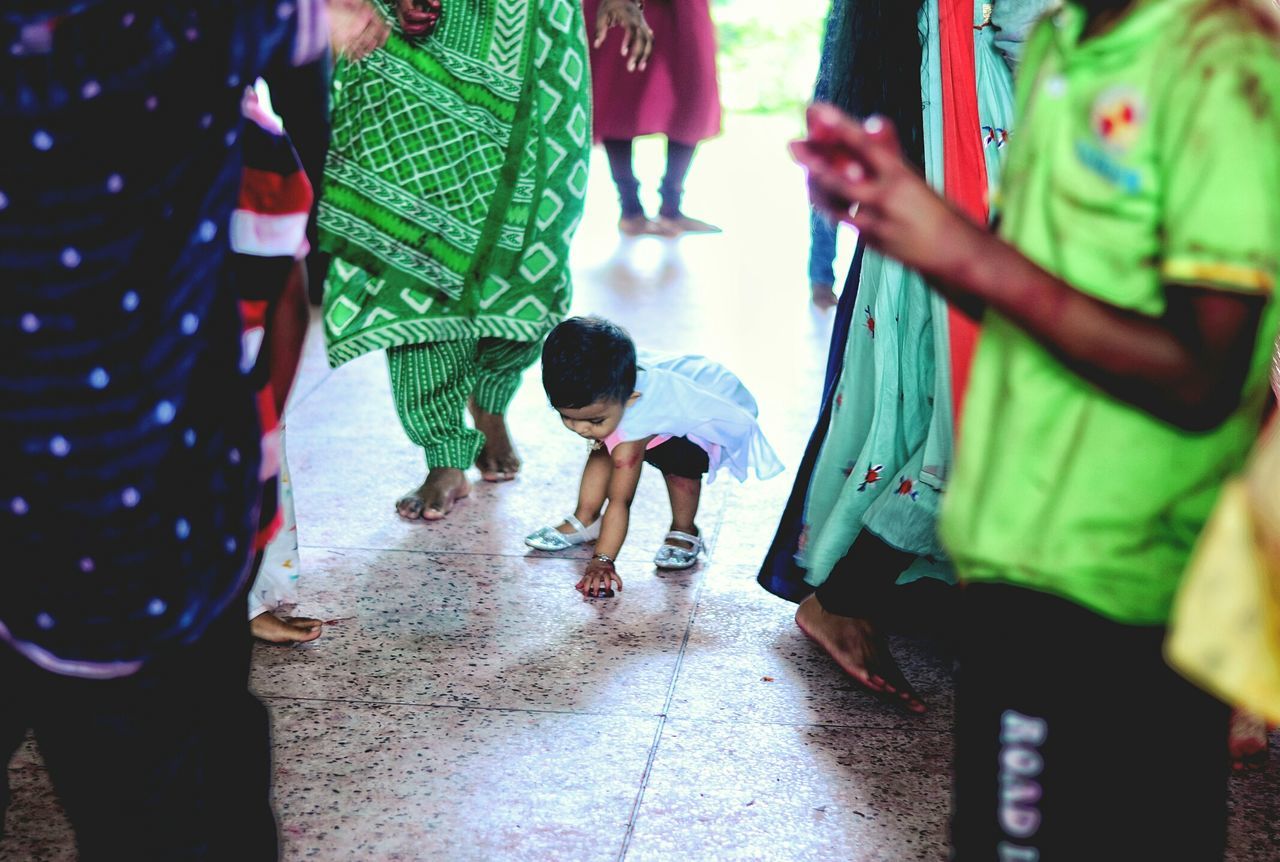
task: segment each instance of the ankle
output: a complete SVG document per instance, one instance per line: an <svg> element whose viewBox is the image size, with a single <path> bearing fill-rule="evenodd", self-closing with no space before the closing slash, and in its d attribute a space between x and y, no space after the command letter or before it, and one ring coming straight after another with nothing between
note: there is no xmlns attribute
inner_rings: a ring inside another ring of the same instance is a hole
<svg viewBox="0 0 1280 862"><path fill-rule="evenodd" d="M684 524L673 521L669 529L672 532L682 532L691 535L700 537L700 532L696 524L692 523Z"/></svg>
<svg viewBox="0 0 1280 862"><path fill-rule="evenodd" d="M574 515L575 518L580 521L583 525L588 527L601 517L601 513L598 509L593 511L588 510L576 509Z"/></svg>

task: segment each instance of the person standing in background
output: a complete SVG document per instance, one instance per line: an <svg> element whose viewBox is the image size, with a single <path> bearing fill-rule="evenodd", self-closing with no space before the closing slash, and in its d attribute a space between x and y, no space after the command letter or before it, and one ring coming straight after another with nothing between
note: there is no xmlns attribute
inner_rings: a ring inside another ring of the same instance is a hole
<svg viewBox="0 0 1280 862"><path fill-rule="evenodd" d="M721 113L716 67L716 38L708 0L648 0L644 15L653 32L653 50L646 63L625 66L616 59L626 49L625 34L607 35L605 28L619 6L632 0L584 0L585 19L597 22L591 53L594 140L604 145L621 205L620 231L626 236L653 235L673 237L688 233L719 233L716 226L685 215L682 209L683 188L698 144L720 133ZM667 141L666 171L659 189L661 204L656 220L647 216L639 196L640 183L633 171L633 139L649 135L663 135Z"/></svg>
<svg viewBox="0 0 1280 862"><path fill-rule="evenodd" d="M838 298L834 290L835 280L834 263L837 253L837 234L838 222L832 222L815 207L810 207L810 248L808 262L808 273L811 290L811 300L815 307L824 310L837 306ZM835 61L832 53L836 48L840 25L843 20L845 0L833 0L826 21L817 77L814 92L813 102L830 102L830 80Z"/></svg>

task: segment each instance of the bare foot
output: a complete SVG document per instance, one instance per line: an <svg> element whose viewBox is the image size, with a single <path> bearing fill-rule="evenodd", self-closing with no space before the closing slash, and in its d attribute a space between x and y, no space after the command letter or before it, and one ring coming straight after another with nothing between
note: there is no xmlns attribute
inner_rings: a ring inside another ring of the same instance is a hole
<svg viewBox="0 0 1280 862"><path fill-rule="evenodd" d="M463 471L455 468L432 468L422 486L399 499L396 504L397 514L408 520L438 520L446 516L453 508L457 501L465 497L470 493L471 487Z"/></svg>
<svg viewBox="0 0 1280 862"><path fill-rule="evenodd" d="M1229 750L1232 768L1237 771L1254 770L1261 768L1266 761L1268 750L1267 725L1263 718L1245 710L1237 708L1233 710L1230 723Z"/></svg>
<svg viewBox="0 0 1280 862"><path fill-rule="evenodd" d="M839 666L857 682L876 695L899 704L913 713L923 713L928 709L914 692L890 653L887 641L868 620L837 616L824 610L813 594L800 603L795 616L798 627L834 659Z"/></svg>
<svg viewBox="0 0 1280 862"><path fill-rule="evenodd" d="M485 443L475 460L484 481L495 482L509 481L515 478L521 467L521 461L510 438L504 416L483 411L472 400L469 404L469 409L476 427L485 437Z"/></svg>
<svg viewBox="0 0 1280 862"><path fill-rule="evenodd" d="M657 221L658 226L664 235L674 237L686 234L712 234L721 233L723 229L707 222L681 214L674 216L660 216Z"/></svg>
<svg viewBox="0 0 1280 862"><path fill-rule="evenodd" d="M835 307L838 303L838 298L831 284L811 283L811 300L814 306L823 310L829 309Z"/></svg>
<svg viewBox="0 0 1280 862"><path fill-rule="evenodd" d="M265 612L250 620L250 632L253 637L266 642L276 644L302 643L314 640L322 634L322 622L317 619L294 617L281 618L269 612Z"/></svg>
<svg viewBox="0 0 1280 862"><path fill-rule="evenodd" d="M619 232L625 236L634 237L648 235L660 235L662 232L656 222L642 214L637 216L624 217L619 220Z"/></svg>

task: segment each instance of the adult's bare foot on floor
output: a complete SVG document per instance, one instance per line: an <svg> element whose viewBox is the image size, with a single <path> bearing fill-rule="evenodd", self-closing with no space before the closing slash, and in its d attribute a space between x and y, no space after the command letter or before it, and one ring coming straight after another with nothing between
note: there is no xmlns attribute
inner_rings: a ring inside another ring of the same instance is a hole
<svg viewBox="0 0 1280 862"><path fill-rule="evenodd" d="M657 221L658 228L664 236L676 237L686 234L715 234L722 233L722 228L702 220L680 214L674 216L660 215Z"/></svg>
<svg viewBox="0 0 1280 862"><path fill-rule="evenodd" d="M810 595L800 603L795 618L799 628L833 658L839 666L857 682L875 694L900 705L909 711L918 714L927 711L927 707L914 692L892 656L886 639L868 620L837 616L824 610L815 596Z"/></svg>
<svg viewBox="0 0 1280 862"><path fill-rule="evenodd" d="M453 508L457 501L465 497L470 493L471 487L463 471L458 468L432 468L423 484L417 489L399 499L396 504L397 514L408 520L438 520L446 516Z"/></svg>
<svg viewBox="0 0 1280 862"><path fill-rule="evenodd" d="M317 619L294 617L281 618L270 612L264 612L250 620L250 631L253 637L266 642L276 644L285 644L309 642L321 636L323 622Z"/></svg>
<svg viewBox="0 0 1280 862"><path fill-rule="evenodd" d="M484 481L501 482L513 480L520 470L521 463L510 437L504 416L483 411L472 400L469 404L469 409L476 427L484 436L485 442L476 460L476 464Z"/></svg>

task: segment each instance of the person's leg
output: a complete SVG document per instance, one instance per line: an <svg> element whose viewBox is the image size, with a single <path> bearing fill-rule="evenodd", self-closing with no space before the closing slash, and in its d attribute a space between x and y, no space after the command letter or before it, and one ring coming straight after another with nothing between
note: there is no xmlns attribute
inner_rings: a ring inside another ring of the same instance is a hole
<svg viewBox="0 0 1280 862"><path fill-rule="evenodd" d="M673 536L667 537L654 562L661 568L685 568L692 565L701 549L701 536L696 520L704 476L711 466L706 451L686 438L681 437L668 440L646 452L645 461L662 471L672 511L670 532L696 537L699 541L693 542Z"/></svg>
<svg viewBox="0 0 1280 862"><path fill-rule="evenodd" d="M538 361L541 353L541 343L485 338L479 341L475 358L476 372L468 404L476 428L483 436L483 445L475 457L475 463L486 481L496 482L514 479L522 465L510 436L505 417L510 404L521 383L525 371Z"/></svg>
<svg viewBox="0 0 1280 862"><path fill-rule="evenodd" d="M858 537L843 560L832 571L827 580L799 604L795 617L798 627L835 660L838 665L856 681L877 695L882 695L919 714L927 709L899 668L884 632L875 622L889 605L897 579L915 560L914 555L892 547L865 529Z"/></svg>
<svg viewBox="0 0 1280 862"><path fill-rule="evenodd" d="M639 182L634 173L633 166L633 141L629 139L605 139L603 144L608 160L612 177L619 195L620 207L620 229L624 234L638 235L652 232L652 224L645 214L644 209L639 197Z"/></svg>
<svg viewBox="0 0 1280 862"><path fill-rule="evenodd" d="M697 145L667 139L667 162L666 171L660 187L661 204L659 214L659 224L665 231L674 235L685 233L717 233L721 229L706 222L686 216L682 209L684 185Z"/></svg>
<svg viewBox="0 0 1280 862"><path fill-rule="evenodd" d="M271 771L270 729L266 708L247 690L250 640L241 605L237 604L212 624L198 643L157 660L134 676L116 680L86 680L45 676L41 687L43 698L35 725L36 740L76 835L80 859L87 862L127 859L232 859L261 862L278 859L278 841L270 797Z"/></svg>
<svg viewBox="0 0 1280 862"><path fill-rule="evenodd" d="M477 343L476 339L457 339L387 349L390 379L397 412L408 437L425 451L428 474L423 484L396 502L398 514L407 519L439 520L449 513L458 500L468 495L471 489L464 472L475 460L485 442L483 434L466 426L464 415L468 397L475 385L476 373L475 362Z"/></svg>
<svg viewBox="0 0 1280 862"><path fill-rule="evenodd" d="M815 208L810 209L810 248L808 264L808 271L811 288L811 301L820 308L831 308L837 304L838 298L834 291L834 262L837 251L837 228L821 213Z"/></svg>
<svg viewBox="0 0 1280 862"><path fill-rule="evenodd" d="M670 530L696 536L700 535L696 520L702 486L701 477L696 478L668 473L664 476L672 512L672 517ZM669 542L678 546L690 547L690 543L670 538Z"/></svg>
<svg viewBox="0 0 1280 862"><path fill-rule="evenodd" d="M1162 659L1163 628L1123 626L1057 597L1008 586L976 585L963 588L957 702L955 779L952 826L953 858L957 862L992 859L1047 862L1087 859L1105 862L1136 859L1221 860L1225 843L1227 707L1175 674Z"/></svg>

